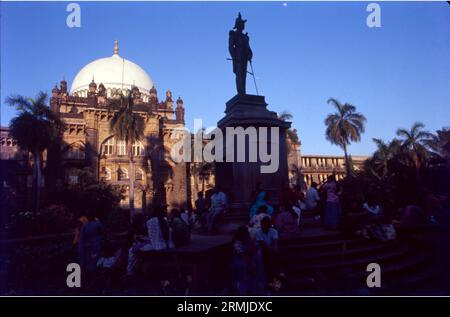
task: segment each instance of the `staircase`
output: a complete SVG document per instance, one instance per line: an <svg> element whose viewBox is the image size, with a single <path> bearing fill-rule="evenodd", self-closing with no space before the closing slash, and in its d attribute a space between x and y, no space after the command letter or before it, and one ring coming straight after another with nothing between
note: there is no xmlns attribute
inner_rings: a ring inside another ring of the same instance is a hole
<svg viewBox="0 0 450 317"><path fill-rule="evenodd" d="M421 242L405 237L401 237L395 241L382 242L365 239L335 231L327 231L321 228L320 220L315 219L315 215L304 211L301 224L302 234L298 239L280 240L281 267L284 273L283 292L287 295L396 295L418 294L433 290L433 284L438 278L438 272L434 268L434 251ZM378 263L381 267L381 288L367 288L366 279L369 274L366 270L368 263Z"/></svg>

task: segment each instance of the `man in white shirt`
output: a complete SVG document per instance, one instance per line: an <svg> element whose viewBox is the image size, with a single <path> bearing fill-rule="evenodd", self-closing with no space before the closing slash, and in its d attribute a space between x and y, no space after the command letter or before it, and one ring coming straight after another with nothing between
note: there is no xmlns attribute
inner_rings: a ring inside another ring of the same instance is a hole
<svg viewBox="0 0 450 317"><path fill-rule="evenodd" d="M305 198L306 204L306 210L314 210L317 206L319 199L320 201L319 195L317 189L317 183L315 182L313 182L308 190L307 190Z"/></svg>
<svg viewBox="0 0 450 317"><path fill-rule="evenodd" d="M212 196L211 197L211 205L207 218L207 228L210 233L213 232L216 226L217 220L218 220L220 216L224 214L227 208L227 198L225 193L220 190L216 187Z"/></svg>

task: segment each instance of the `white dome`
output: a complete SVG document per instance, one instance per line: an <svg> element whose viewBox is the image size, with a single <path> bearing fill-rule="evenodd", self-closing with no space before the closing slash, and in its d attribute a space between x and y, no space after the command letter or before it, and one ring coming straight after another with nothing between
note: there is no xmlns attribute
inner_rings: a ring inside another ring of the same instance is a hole
<svg viewBox="0 0 450 317"><path fill-rule="evenodd" d="M83 67L77 74L72 82L70 93L72 95L86 96L89 89L89 84L94 80L98 87L102 83L105 87L109 95L113 89L117 89L130 90L132 86L138 87L141 93L147 96L154 83L144 70L138 65L118 55L118 46L115 42L114 56L97 59Z"/></svg>

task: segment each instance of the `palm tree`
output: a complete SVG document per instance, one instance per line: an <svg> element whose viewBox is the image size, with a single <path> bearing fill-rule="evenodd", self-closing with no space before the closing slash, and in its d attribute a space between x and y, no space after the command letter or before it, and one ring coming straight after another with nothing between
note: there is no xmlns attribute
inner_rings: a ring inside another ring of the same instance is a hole
<svg viewBox="0 0 450 317"><path fill-rule="evenodd" d="M130 171L129 176L129 196L130 218L132 222L135 210L134 205L134 193L135 171L133 152L133 144L143 139L145 126L143 117L133 111L133 107L135 106L131 92L125 95L121 92L116 95L116 97L109 102L110 109L118 109L114 114L110 122L110 131L116 138L116 139L125 141L129 159L129 167Z"/></svg>
<svg viewBox="0 0 450 317"><path fill-rule="evenodd" d="M401 139L402 144L402 148L408 153L411 161L417 172L424 164L426 159L429 155L428 148L428 144L430 140L433 136L430 132L423 130L424 124L417 122L412 125L411 130L403 129L398 129L396 133Z"/></svg>
<svg viewBox="0 0 450 317"><path fill-rule="evenodd" d="M288 139L293 143L295 144L299 142L298 137L297 132L292 129L289 129L286 131ZM293 119L293 115L288 111L284 110L278 117L279 119L285 121L290 121Z"/></svg>
<svg viewBox="0 0 450 317"><path fill-rule="evenodd" d="M40 91L35 99L17 95L8 97L4 102L16 108L19 114L10 121L10 134L16 140L19 147L20 148L31 153L34 161L33 181L35 194L34 197L34 208L35 212L39 211L40 205L42 177L42 154L44 150L48 148L51 144L57 138L63 127L63 123L55 113L51 111L47 104L47 93Z"/></svg>
<svg viewBox="0 0 450 317"><path fill-rule="evenodd" d="M442 128L441 130L437 130L436 133L432 135L431 139L426 142L427 145L431 151L434 156L440 158L440 160L446 161L448 165L450 162L450 128Z"/></svg>
<svg viewBox="0 0 450 317"><path fill-rule="evenodd" d="M351 172L349 159L347 151L347 148L350 142L357 142L361 140L361 135L365 129L364 124L366 120L365 116L360 113L356 112L356 107L348 103L342 104L334 98L330 98L327 103L331 104L336 108L337 112L328 115L325 120L326 130L326 138L333 144L340 146L344 152L346 164L347 175L351 177Z"/></svg>
<svg viewBox="0 0 450 317"><path fill-rule="evenodd" d="M377 171L382 171L380 176L376 171L371 168L371 172L379 178L384 178L388 175L389 171L389 164L390 160L397 156L400 152L400 140L394 139L388 143L387 143L380 139L374 138L373 137L372 141L376 144L377 148L373 155L371 159L371 163Z"/></svg>

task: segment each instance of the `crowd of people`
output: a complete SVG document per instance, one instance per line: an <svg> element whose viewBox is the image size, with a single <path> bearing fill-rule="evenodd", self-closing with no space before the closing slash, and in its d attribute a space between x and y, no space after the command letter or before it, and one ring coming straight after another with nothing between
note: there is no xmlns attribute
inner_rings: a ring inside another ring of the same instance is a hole
<svg viewBox="0 0 450 317"><path fill-rule="evenodd" d="M232 241L233 257L231 268L231 277L233 289L238 295L265 294L269 289L276 290L278 283L284 276L279 264L278 247L278 239L289 239L298 237L300 233L302 211L317 212L318 220L320 216L319 207L320 198L316 182L305 193L300 186L291 187L286 183L279 192L279 202L277 207L271 205L269 194L262 188L262 184L258 183L251 197L252 204L249 213L249 221L247 225L239 227ZM330 227L336 227L339 216L339 202L326 207L325 216ZM337 186L328 185L330 193L326 195L337 194ZM336 203L336 200L330 199L330 203ZM334 181L330 177L330 182Z"/></svg>
<svg viewBox="0 0 450 317"><path fill-rule="evenodd" d="M227 196L219 187L215 187L205 193L199 192L195 201L195 208L190 216L190 220L194 227L198 225L201 233L208 234L213 234L217 233L218 226L220 221L228 209L228 200Z"/></svg>
<svg viewBox="0 0 450 317"><path fill-rule="evenodd" d="M314 182L305 190L300 186L290 187L287 183L282 187L278 195L279 201L277 206L272 206L268 193L258 183L251 197L253 203L250 208L248 224L239 228L233 240L232 283L236 293L240 295L263 294L272 286L273 290L278 283L284 276L279 264L278 245L278 239L292 239L298 237L301 233L303 212L308 211L319 224L321 223L326 230L347 230L364 238L385 241L396 239L396 233L393 225L386 221L382 208L369 194L365 203L356 208L357 212L342 213L340 198L342 194L342 190L334 175L330 175L325 182L320 185ZM411 215L413 208L409 208L401 215Z"/></svg>
<svg viewBox="0 0 450 317"><path fill-rule="evenodd" d="M93 212L88 212L79 218L73 243L77 253L77 260L86 276L102 270L113 272L128 278L134 276L142 263L138 253L149 251L161 251L177 247L189 245L192 228L199 228L199 234L216 234L221 221L228 208L227 195L218 187L205 193L199 192L192 212L185 207L181 210L173 209L168 212L162 207L154 209L147 220L142 213L136 215L126 238L121 245L115 247L106 241L104 227ZM331 176L327 183L321 186L326 192L326 207L324 212L320 213L321 199L316 182L304 193L298 185L292 189L287 184L279 192L280 201L277 207L271 205L269 195L259 183L252 194L252 204L249 211L249 221L247 225L239 228L233 240L232 281L239 294L253 293L263 289L268 283L277 279L281 273L277 264L277 247L279 238L286 239L297 237L300 233L302 211L308 210L317 212L317 217L323 217L325 226L333 229L338 226L340 211L338 196L338 186Z"/></svg>
<svg viewBox="0 0 450 317"><path fill-rule="evenodd" d="M343 217L340 203L341 189L333 174L322 184L313 183L306 190L300 186L291 187L287 184L283 186L278 194L278 200L276 205L261 184L257 185L250 198L252 202L249 211L247 224L238 228L232 240L231 282L234 290L238 295L262 294L272 285L282 278L283 274L278 262L278 239L292 239L300 236L302 228L302 215L306 211L327 230L343 230L350 231L368 239L377 239L383 241L395 239L395 228L386 222L382 208L369 193L365 203L355 211L349 212ZM191 231L196 230L200 234L215 235L228 208L228 198L224 191L215 188L205 193L199 192L192 211L187 208L173 209L168 212L162 207L154 209L150 216L146 220L143 214L138 214L134 219L132 227L123 243L115 248L104 241L105 232L101 223L92 212L80 217L74 239L78 261L87 275L99 269L122 273L126 277L133 277L142 263L138 253L148 251L161 251L190 244ZM416 219L421 213L413 206L406 206L400 213L404 222Z"/></svg>
<svg viewBox="0 0 450 317"><path fill-rule="evenodd" d="M201 191L195 202L195 210L189 210L185 205L181 210L177 209L166 210L165 206L155 207L147 218L143 213L136 213L124 240L120 243L114 243L106 238L107 234L103 224L93 211L88 211L81 214L77 221L73 242L74 251L76 260L80 265L87 279L94 280L101 272L118 277L123 281L132 280L143 268L144 262L139 255L146 252L157 252L189 245L191 238L191 232L199 226L199 234L215 234L222 218L228 207L226 194L218 188L214 188L205 195Z"/></svg>
<svg viewBox="0 0 450 317"><path fill-rule="evenodd" d="M190 224L185 212L177 209L172 209L169 214L162 207L154 210L146 220L143 214L136 215L123 242L117 245L107 239L105 230L103 225L93 212L88 212L80 217L76 228L73 243L77 261L80 265L85 276L91 280L100 273L105 272L125 280L132 278L141 266L142 262L139 256L139 252L152 251L156 252L188 245L190 243L191 229Z"/></svg>

